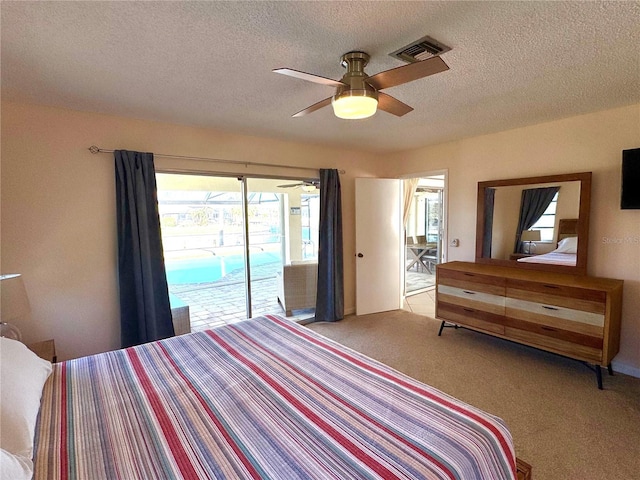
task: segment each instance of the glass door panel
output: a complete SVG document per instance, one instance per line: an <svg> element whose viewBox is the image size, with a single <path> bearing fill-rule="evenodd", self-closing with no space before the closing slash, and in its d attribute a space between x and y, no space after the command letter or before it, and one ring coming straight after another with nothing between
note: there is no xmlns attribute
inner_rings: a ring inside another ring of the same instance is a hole
<svg viewBox="0 0 640 480"><path fill-rule="evenodd" d="M156 177L158 188L158 199L165 261L172 311L175 315L188 316L192 331L201 330L247 318L245 279L245 246L243 228L241 183L237 178L199 175L171 174L158 173Z"/></svg>
<svg viewBox="0 0 640 480"><path fill-rule="evenodd" d="M308 273L309 267L293 265L302 262L317 263L318 228L319 222L319 189L304 182L286 179L247 178L247 209L248 217L251 306L251 317L270 313L291 316L312 316L315 305L315 287L311 292L304 287L307 280L305 275L300 276L303 270ZM291 288L292 270L296 270L295 291Z"/></svg>
<svg viewBox="0 0 640 480"><path fill-rule="evenodd" d="M442 229L443 207L443 190L439 188L427 190L426 201L425 221L426 241L430 248L429 254L429 258L434 264L441 263L442 241Z"/></svg>
<svg viewBox="0 0 640 480"><path fill-rule="evenodd" d="M308 182L294 181L290 179L239 178L201 175L157 173L156 177L166 272L173 315L185 319L193 332L269 313L282 314L299 317L312 315L316 301L297 303L295 311L290 311L291 303L285 307L287 295L291 298L292 291L284 287L283 264L317 261L319 213L319 190ZM305 277L294 282L298 290L304 289ZM307 294L315 297L315 287Z"/></svg>
<svg viewBox="0 0 640 480"><path fill-rule="evenodd" d="M283 182L279 180L247 178L247 225L248 223L251 305L251 317L272 313L281 313L277 299L277 276L282 269L285 238L283 224L284 193L276 186Z"/></svg>
<svg viewBox="0 0 640 480"><path fill-rule="evenodd" d="M318 251L320 198L319 191L308 191L301 195L301 220L302 242L302 260L315 260L317 263Z"/></svg>

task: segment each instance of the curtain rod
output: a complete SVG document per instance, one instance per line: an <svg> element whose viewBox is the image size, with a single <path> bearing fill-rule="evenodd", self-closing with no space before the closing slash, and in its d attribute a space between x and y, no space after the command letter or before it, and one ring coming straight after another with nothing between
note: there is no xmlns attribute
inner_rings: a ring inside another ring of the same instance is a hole
<svg viewBox="0 0 640 480"><path fill-rule="evenodd" d="M271 167L292 169L299 170L306 170L318 173L320 171L316 168L304 167L299 167L288 165L243 161L220 159L205 157L186 156L166 154L154 154L154 156L167 158L200 161L204 161L218 163L236 164L243 165L246 167L250 166ZM93 145L87 149L93 154L104 153L113 153L115 150L104 149ZM341 174L346 174L345 170L337 170Z"/></svg>

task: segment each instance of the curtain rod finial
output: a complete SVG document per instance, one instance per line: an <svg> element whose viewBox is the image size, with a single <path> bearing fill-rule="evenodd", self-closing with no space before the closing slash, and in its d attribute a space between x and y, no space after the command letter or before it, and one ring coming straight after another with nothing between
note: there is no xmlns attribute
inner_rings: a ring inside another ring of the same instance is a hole
<svg viewBox="0 0 640 480"><path fill-rule="evenodd" d="M96 154L100 152L100 150L97 146L93 145L87 149L93 154Z"/></svg>

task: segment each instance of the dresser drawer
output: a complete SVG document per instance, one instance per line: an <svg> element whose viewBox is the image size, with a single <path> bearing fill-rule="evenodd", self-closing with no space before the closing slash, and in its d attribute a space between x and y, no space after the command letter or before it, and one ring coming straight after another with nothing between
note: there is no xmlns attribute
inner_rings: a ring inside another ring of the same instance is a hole
<svg viewBox="0 0 640 480"><path fill-rule="evenodd" d="M506 296L511 299L536 303L538 304L584 312L597 315L604 317L606 309L606 302L602 302L582 299L574 299L569 297L554 295L554 294L523 290L507 287L506 292Z"/></svg>
<svg viewBox="0 0 640 480"><path fill-rule="evenodd" d="M540 282L534 282L510 278L506 280L507 295L510 296L538 301L542 303L554 303L538 300L536 298L551 298L556 299L558 305L569 306L561 302L569 302L572 304L580 304L598 306L603 309L606 302L606 292L599 290Z"/></svg>
<svg viewBox="0 0 640 480"><path fill-rule="evenodd" d="M502 335L504 332L504 316L481 310L441 301L436 304L436 316L441 319L457 324L471 327L485 331Z"/></svg>
<svg viewBox="0 0 640 480"><path fill-rule="evenodd" d="M507 297L505 301L505 313L509 316L552 326L565 326L562 328L575 329L578 331L585 329L590 332L602 332L604 327L605 319L604 313L598 313L559 306L555 304L539 303L535 301L530 301Z"/></svg>
<svg viewBox="0 0 640 480"><path fill-rule="evenodd" d="M461 272L453 270L441 269L437 269L437 284L446 285L459 288L479 292L487 293L500 296L504 296L506 291L505 288L506 283L504 277L499 277L466 272Z"/></svg>
<svg viewBox="0 0 640 480"><path fill-rule="evenodd" d="M548 322L540 323L533 321L528 321L506 315L504 322L505 326L520 330L537 334L543 336L556 338L571 343L590 347L601 351L603 347L603 329L595 329L589 332L587 328L583 329L569 328L575 326L565 324L557 320L552 320Z"/></svg>
<svg viewBox="0 0 640 480"><path fill-rule="evenodd" d="M602 349L563 340L558 338L507 326L505 329L505 336L510 339L522 343L543 348L550 351L582 360L600 364L602 360Z"/></svg>
<svg viewBox="0 0 640 480"><path fill-rule="evenodd" d="M499 315L504 315L505 309L505 297L503 296L465 288L454 287L449 285L439 284L437 287L437 301L452 304L456 304L461 306L493 313ZM470 285L471 288L478 285Z"/></svg>

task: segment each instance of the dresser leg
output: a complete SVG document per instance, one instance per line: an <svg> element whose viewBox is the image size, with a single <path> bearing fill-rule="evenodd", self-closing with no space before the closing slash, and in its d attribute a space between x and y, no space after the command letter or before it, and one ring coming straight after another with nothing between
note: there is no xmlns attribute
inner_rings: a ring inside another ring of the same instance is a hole
<svg viewBox="0 0 640 480"><path fill-rule="evenodd" d="M439 331L438 336L442 336L441 335L444 328L456 328L454 329L462 328L458 326L460 325L454 324L448 325L447 326L445 321L442 321Z"/></svg>
<svg viewBox="0 0 640 480"><path fill-rule="evenodd" d="M582 362L585 366L595 372L596 374L598 389L603 390L602 372L601 367L599 364L593 364L593 365L587 362ZM610 363L607 367L609 371L610 374L612 374L612 371Z"/></svg>

